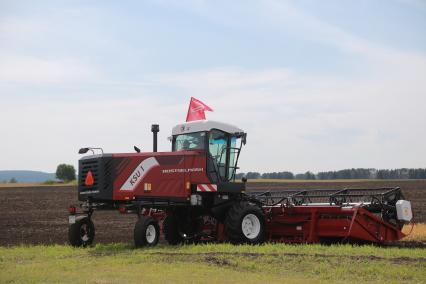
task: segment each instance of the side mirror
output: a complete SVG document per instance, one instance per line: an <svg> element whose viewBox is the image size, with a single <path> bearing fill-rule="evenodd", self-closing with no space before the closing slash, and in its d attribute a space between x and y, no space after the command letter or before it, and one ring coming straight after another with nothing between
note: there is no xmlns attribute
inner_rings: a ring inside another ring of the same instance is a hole
<svg viewBox="0 0 426 284"><path fill-rule="evenodd" d="M142 152L141 151L140 148L139 148L136 146L134 146L134 150L138 153Z"/></svg>
<svg viewBox="0 0 426 284"><path fill-rule="evenodd" d="M235 137L237 138L241 138L241 141L244 146L247 142L247 133L241 132L237 132L239 133L235 133Z"/></svg>
<svg viewBox="0 0 426 284"><path fill-rule="evenodd" d="M246 145L247 141L247 133L244 133L242 137L242 141L243 145Z"/></svg>
<svg viewBox="0 0 426 284"><path fill-rule="evenodd" d="M85 154L91 149L87 148L80 148L78 152L80 154Z"/></svg>
<svg viewBox="0 0 426 284"><path fill-rule="evenodd" d="M83 148L80 148L78 152L80 154L85 154L89 151L92 151L93 154L95 154L95 151L93 150L100 150L102 154L104 153L102 148L96 147L87 147Z"/></svg>

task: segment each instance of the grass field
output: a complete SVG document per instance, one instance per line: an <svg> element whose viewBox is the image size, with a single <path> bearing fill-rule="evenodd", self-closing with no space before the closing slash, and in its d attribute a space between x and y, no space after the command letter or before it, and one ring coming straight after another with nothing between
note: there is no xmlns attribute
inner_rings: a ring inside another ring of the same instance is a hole
<svg viewBox="0 0 426 284"><path fill-rule="evenodd" d="M113 242L126 242L128 237L132 235L133 219L128 220L114 214L102 215L97 220L97 242L102 243L88 249L79 249L61 245L9 246L12 240L27 241L31 243L37 241L56 243L64 243L66 238L66 227L62 221L66 219L66 207L75 200L75 187L49 187L40 195L41 184L34 188L19 188L0 191L3 195L0 229L4 247L0 246L0 283L206 283L363 283L367 282L386 283L426 283L426 248L407 248L341 245L332 246L267 244L260 246L236 246L225 244L172 247L163 245L152 249L134 249L129 238L128 244L107 244ZM424 186L421 182L416 188L410 188L406 193L417 193L408 200L417 200L417 208L421 208L417 217L424 212ZM426 242L426 224L417 224L405 241ZM404 233L411 232L411 226L405 226ZM55 206L46 209L46 200ZM9 220L19 220L14 224L10 225Z"/></svg>
<svg viewBox="0 0 426 284"><path fill-rule="evenodd" d="M362 179L345 179L325 180L309 180L289 179L249 179L248 182L253 183L304 183L318 183L324 182L322 183L333 182L350 182L348 183L355 182L353 183L359 182L374 181L376 180Z"/></svg>
<svg viewBox="0 0 426 284"><path fill-rule="evenodd" d="M361 246L339 245L333 246L268 244L260 246L237 246L226 244L193 245L177 247L161 246L150 249L135 249L131 246L123 244L109 244L83 249L79 249L66 246L30 246L0 247L0 282L5 283L185 283L302 283L308 282L323 283L363 283L367 282L388 283L426 283L426 249L383 248L371 246Z"/></svg>
<svg viewBox="0 0 426 284"><path fill-rule="evenodd" d="M338 182L351 183L372 182L372 183L377 182L377 183L386 182L396 182L401 181L405 182L408 181L415 182L422 181L424 180L416 179L404 179L400 180L396 179L388 179L384 180L380 179L344 179L322 180L310 180L290 179L249 179L248 182L251 183L331 183L335 182L340 183Z"/></svg>

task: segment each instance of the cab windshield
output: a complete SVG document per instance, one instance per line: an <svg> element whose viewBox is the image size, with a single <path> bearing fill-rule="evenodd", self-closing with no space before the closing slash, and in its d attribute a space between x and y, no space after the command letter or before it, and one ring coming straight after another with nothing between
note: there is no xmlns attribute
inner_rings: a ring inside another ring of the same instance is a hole
<svg viewBox="0 0 426 284"><path fill-rule="evenodd" d="M204 132L198 132L196 133L191 133L178 135L173 138L173 151L192 150L204 150L205 148L205 141L206 133Z"/></svg>

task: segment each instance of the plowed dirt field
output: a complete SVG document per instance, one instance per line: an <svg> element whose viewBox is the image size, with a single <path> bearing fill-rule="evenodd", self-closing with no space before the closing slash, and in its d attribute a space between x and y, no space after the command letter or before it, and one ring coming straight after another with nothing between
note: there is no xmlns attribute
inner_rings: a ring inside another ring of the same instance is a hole
<svg viewBox="0 0 426 284"><path fill-rule="evenodd" d="M0 245L4 246L20 244L67 244L68 220L67 206L77 203L77 190L75 186L33 186L29 187L0 188ZM401 187L406 198L411 201L416 221L426 223L426 180L405 180L403 181L391 181L331 182L262 182L248 183L248 191L269 189L273 190L325 188L333 188L340 189L346 187L388 187L397 186ZM125 242L133 243L133 227L137 217L133 215L122 215L115 211L94 212L93 218L96 228L95 243Z"/></svg>

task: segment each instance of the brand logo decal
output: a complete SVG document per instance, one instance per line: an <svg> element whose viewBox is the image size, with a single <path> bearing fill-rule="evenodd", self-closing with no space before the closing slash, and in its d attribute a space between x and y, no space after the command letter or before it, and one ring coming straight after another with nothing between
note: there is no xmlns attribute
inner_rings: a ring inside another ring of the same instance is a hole
<svg viewBox="0 0 426 284"><path fill-rule="evenodd" d="M153 168L159 165L158 161L153 157L150 157L150 158L143 160L135 169L120 189L120 190L125 191L133 191L137 186L143 179L146 174Z"/></svg>
<svg viewBox="0 0 426 284"><path fill-rule="evenodd" d="M183 125L180 127L180 131L183 132L191 130L190 129L190 127L188 126Z"/></svg>
<svg viewBox="0 0 426 284"><path fill-rule="evenodd" d="M83 191L79 193L80 195L93 194L99 193L99 190L93 190L91 191Z"/></svg>
<svg viewBox="0 0 426 284"><path fill-rule="evenodd" d="M191 168L187 169L166 169L162 170L162 174L180 173L187 173L198 172L202 172L205 170L202 168Z"/></svg>

